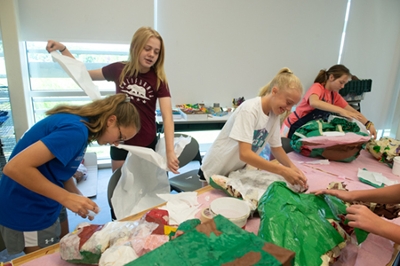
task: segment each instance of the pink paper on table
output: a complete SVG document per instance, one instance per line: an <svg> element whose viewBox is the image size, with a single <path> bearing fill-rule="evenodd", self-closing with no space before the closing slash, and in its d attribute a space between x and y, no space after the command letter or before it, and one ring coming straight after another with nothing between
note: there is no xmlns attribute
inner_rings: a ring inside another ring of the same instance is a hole
<svg viewBox="0 0 400 266"><path fill-rule="evenodd" d="M374 188L358 181L357 172L359 168L365 168L371 171L380 172L389 179L400 181L400 177L393 175L389 167L379 162L367 152L362 150L359 157L350 163L332 162L329 165L325 164L307 164L307 162L314 162L320 159L306 157L293 152L288 154L291 160L304 172L308 179L309 187L309 191L326 188L330 182L346 182L348 190L363 189L371 189ZM364 266L366 265L383 266L390 261L393 250L393 243L390 241L377 235L369 234L368 238L359 246L350 244L341 251L346 261L338 261L334 266ZM75 265L64 261L60 257L60 253L56 253L44 256L22 265L27 266L34 266L38 265L51 266L70 266ZM224 192L217 190L213 190L208 192L198 195L198 203L202 205L202 209L207 208L214 199L221 197L227 196ZM260 222L260 217L249 218L249 219L244 229L257 235ZM400 225L400 217L391 221ZM201 217L201 209L196 215L196 219Z"/></svg>
<svg viewBox="0 0 400 266"><path fill-rule="evenodd" d="M370 137L368 136L364 136L356 134L352 132L348 132L343 136L319 136L302 139L303 140L302 144L302 148L307 148L311 150L311 149L322 148L330 147L338 145L343 145L356 143L363 142L367 143L370 139Z"/></svg>
<svg viewBox="0 0 400 266"><path fill-rule="evenodd" d="M380 172L389 179L400 181L400 178L392 174L391 169L384 164L377 161L374 157L364 150L362 150L359 157L355 160L349 163L335 162L330 162L330 164L317 164L309 163L321 160L316 158L305 157L299 154L292 152L288 154L289 158L293 161L296 166L304 172L308 179L309 191L313 191L326 188L330 182L342 182L346 183L349 190L366 189L372 189L374 188L359 181L357 175L358 169L367 168L369 171ZM350 244L341 251L346 260L335 263L335 266L351 266L355 265L359 266L364 265L384 266L390 261L393 251L393 242L376 235L370 234L360 246ZM215 198L227 196L223 191L214 190L202 194L198 196L198 202L205 208L209 207L210 202ZM245 230L252 232L257 235L260 222L260 217L249 218ZM392 220L392 222L400 225L400 218ZM195 217L200 218L200 212Z"/></svg>

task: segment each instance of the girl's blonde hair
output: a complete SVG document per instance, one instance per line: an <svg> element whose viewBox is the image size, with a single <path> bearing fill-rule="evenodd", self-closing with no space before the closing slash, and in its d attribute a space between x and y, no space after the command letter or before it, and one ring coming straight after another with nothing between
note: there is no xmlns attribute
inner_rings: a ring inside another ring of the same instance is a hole
<svg viewBox="0 0 400 266"><path fill-rule="evenodd" d="M258 96L264 96L267 94L271 93L273 87L276 86L281 90L290 89L297 89L302 95L303 91L303 87L299 78L295 75L293 73L289 68L285 67L280 70L277 74L270 82L260 89Z"/></svg>
<svg viewBox="0 0 400 266"><path fill-rule="evenodd" d="M60 113L68 113L88 118L89 122L82 120L82 122L89 128L89 134L88 143L98 139L106 130L108 118L112 115L116 115L118 125L125 127L129 127L133 126L138 132L140 129L140 117L138 112L134 105L130 103L129 98L127 98L125 94L115 94L102 99L96 100L87 104L78 106L66 105L59 105L47 111L45 115L50 115Z"/></svg>
<svg viewBox="0 0 400 266"><path fill-rule="evenodd" d="M163 40L160 34L155 30L150 27L140 27L135 33L132 39L130 46L129 58L124 67L119 78L120 85L123 84L124 78L132 76L137 77L140 72L140 67L139 58L140 54L151 37L157 38L160 42L160 51L156 63L152 66L157 76L157 85L156 89L157 91L162 81L168 88L168 84L164 68L164 64L165 50Z"/></svg>

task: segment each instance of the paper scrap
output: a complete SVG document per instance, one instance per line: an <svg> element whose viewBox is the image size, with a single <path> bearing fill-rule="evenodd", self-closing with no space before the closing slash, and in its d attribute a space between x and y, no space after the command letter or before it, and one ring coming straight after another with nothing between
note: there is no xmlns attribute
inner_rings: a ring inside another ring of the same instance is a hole
<svg viewBox="0 0 400 266"><path fill-rule="evenodd" d="M198 211L201 204L198 203L197 198L197 192L183 192L176 194L157 194L157 196L168 202L163 206L158 209L168 210L170 220L169 224L172 225L176 224L180 224L185 221L190 219L194 219L196 214Z"/></svg>
<svg viewBox="0 0 400 266"><path fill-rule="evenodd" d="M391 180L386 177L380 173L376 172L372 172L364 169L358 169L358 175L359 180L372 186L377 187L382 187L385 185L389 186L395 184L399 183L398 182L397 180Z"/></svg>

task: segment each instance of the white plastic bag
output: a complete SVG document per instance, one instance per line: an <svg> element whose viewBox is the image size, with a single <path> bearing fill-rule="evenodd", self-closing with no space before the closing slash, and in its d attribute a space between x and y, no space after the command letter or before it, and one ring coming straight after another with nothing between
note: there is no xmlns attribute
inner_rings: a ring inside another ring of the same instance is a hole
<svg viewBox="0 0 400 266"><path fill-rule="evenodd" d="M52 55L53 61L58 62L64 70L89 97L93 100L101 99L101 95L99 90L97 86L93 82L84 63L73 58L59 54L59 53L54 51L50 53Z"/></svg>
<svg viewBox="0 0 400 266"><path fill-rule="evenodd" d="M170 193L170 186L167 174L167 164L165 156L165 140L160 138L156 153L151 148L146 148L121 144L117 147L129 151L127 158L121 169L121 177L114 190L113 196L111 200L115 215L117 219L121 219L162 203L165 201L156 195L161 194ZM175 153L178 158L184 147L191 141L190 137L186 138L185 137L175 138Z"/></svg>

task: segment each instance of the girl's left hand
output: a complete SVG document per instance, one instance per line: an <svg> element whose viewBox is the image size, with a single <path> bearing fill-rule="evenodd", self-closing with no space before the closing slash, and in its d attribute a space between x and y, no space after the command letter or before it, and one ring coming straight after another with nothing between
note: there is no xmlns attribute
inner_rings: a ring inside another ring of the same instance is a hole
<svg viewBox="0 0 400 266"><path fill-rule="evenodd" d="M171 172L173 172L175 174L179 174L178 170L179 168L179 161L177 157L176 156L174 151L172 151L167 153L167 166Z"/></svg>
<svg viewBox="0 0 400 266"><path fill-rule="evenodd" d="M346 209L347 213L346 217L349 221L348 225L352 227L354 227L359 228L371 233L377 234L379 235L378 231L381 226L378 225L385 221L371 211L370 209L363 205L352 205Z"/></svg>

